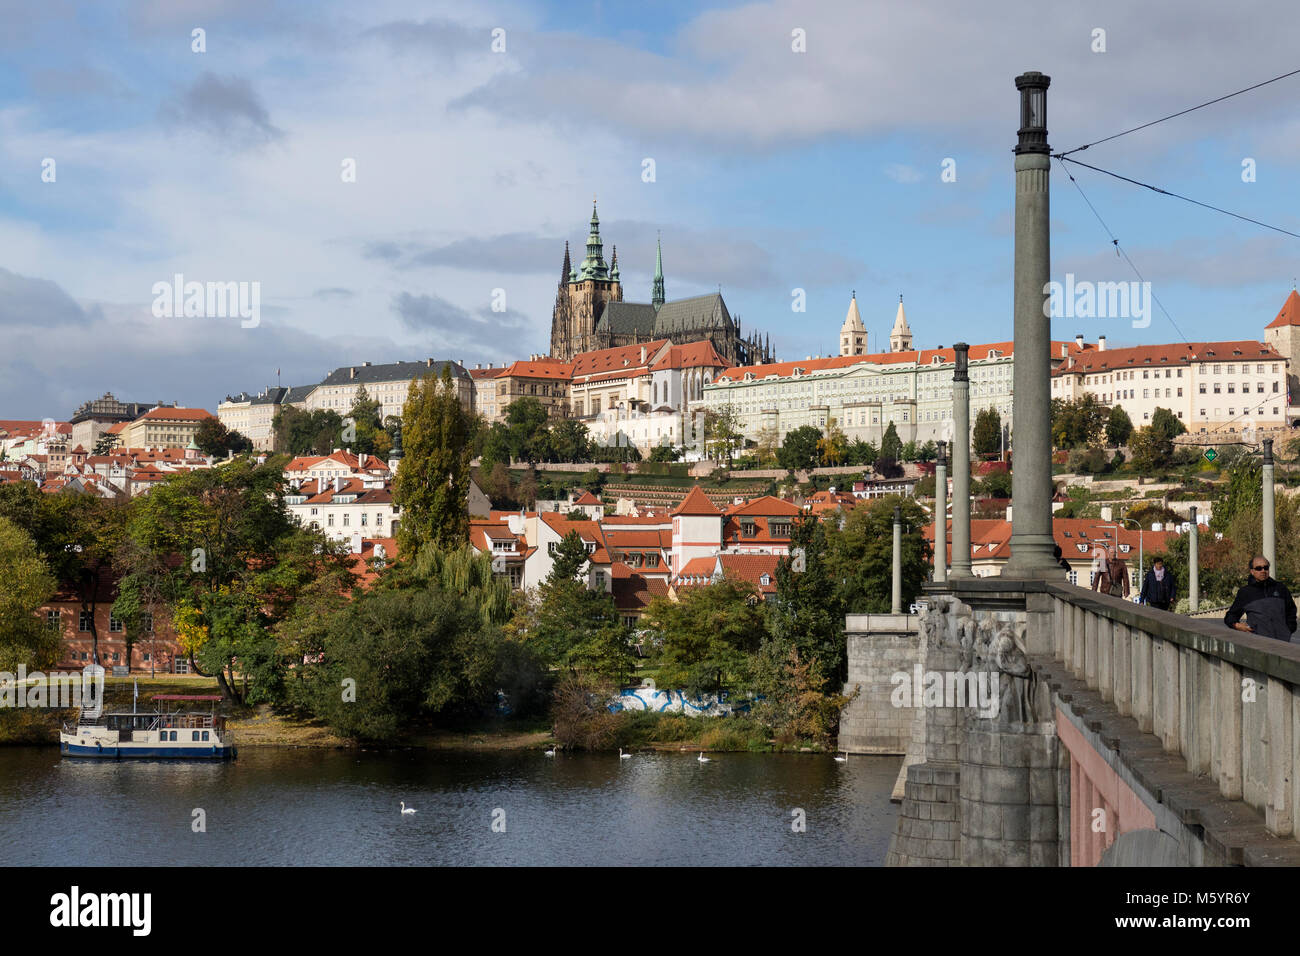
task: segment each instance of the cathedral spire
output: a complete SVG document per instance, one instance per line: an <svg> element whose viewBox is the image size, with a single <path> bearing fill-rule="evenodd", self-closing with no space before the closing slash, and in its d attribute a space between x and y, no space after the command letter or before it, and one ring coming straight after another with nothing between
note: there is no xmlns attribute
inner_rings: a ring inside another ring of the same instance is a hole
<svg viewBox="0 0 1300 956"><path fill-rule="evenodd" d="M612 247L612 254L610 266L610 279L614 281L619 281L619 272L617 256L617 250L616 245Z"/></svg>
<svg viewBox="0 0 1300 956"><path fill-rule="evenodd" d="M596 204L593 199L593 209L590 224L590 230L586 245L586 255L579 270L581 279L605 279L609 277L608 270L603 259L603 246L599 231L599 220L596 209Z"/></svg>
<svg viewBox="0 0 1300 956"><path fill-rule="evenodd" d="M665 301L664 278L663 272L661 238L657 242L656 265L652 290L652 305L657 312Z"/></svg>
<svg viewBox="0 0 1300 956"><path fill-rule="evenodd" d="M570 281L572 272L569 244L566 239L560 286Z"/></svg>

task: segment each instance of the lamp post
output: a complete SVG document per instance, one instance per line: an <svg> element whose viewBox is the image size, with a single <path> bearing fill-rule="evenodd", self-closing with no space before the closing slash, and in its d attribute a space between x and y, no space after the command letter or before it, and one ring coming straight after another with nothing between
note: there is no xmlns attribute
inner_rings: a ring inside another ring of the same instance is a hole
<svg viewBox="0 0 1300 956"><path fill-rule="evenodd" d="M1262 489L1262 517L1263 521L1262 536L1262 550L1270 568L1275 568L1275 502L1273 444L1273 439L1264 439L1263 444Z"/></svg>
<svg viewBox="0 0 1300 956"><path fill-rule="evenodd" d="M954 429L952 449L953 499L952 558L949 577L958 578L971 577L970 498L970 444L968 344L960 342L954 344L955 359L953 381L953 417Z"/></svg>
<svg viewBox="0 0 1300 956"><path fill-rule="evenodd" d="M1198 543L1199 533L1196 506L1191 506L1190 511L1191 526L1189 537L1189 613L1196 613L1199 609L1199 566Z"/></svg>
<svg viewBox="0 0 1300 956"><path fill-rule="evenodd" d="M937 444L938 451L935 476L935 515L934 582L945 583L947 579L947 449L947 442L940 440Z"/></svg>
<svg viewBox="0 0 1300 956"><path fill-rule="evenodd" d="M1048 577L1056 575L1051 506L1051 400L1050 311L1047 297L1050 287L1050 149L1047 142L1046 93L1051 78L1032 70L1014 78L1020 97L1020 126L1015 150L1014 275L1014 376L1015 466L1012 473L1014 509L1010 556L1006 571L1009 576Z"/></svg>
<svg viewBox="0 0 1300 956"><path fill-rule="evenodd" d="M893 519L892 579L891 613L900 615L902 608L901 597L902 593L901 584L901 534L902 530L901 507L895 505Z"/></svg>

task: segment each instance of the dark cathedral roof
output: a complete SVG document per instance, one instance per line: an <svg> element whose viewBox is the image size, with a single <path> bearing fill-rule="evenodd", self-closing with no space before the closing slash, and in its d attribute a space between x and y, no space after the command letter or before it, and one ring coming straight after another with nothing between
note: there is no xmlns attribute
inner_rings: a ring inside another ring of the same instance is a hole
<svg viewBox="0 0 1300 956"><path fill-rule="evenodd" d="M633 333L648 338L666 338L683 333L709 329L734 329L734 324L720 293L713 293L663 303L657 312L651 304L620 302L608 302L595 326L597 331L628 335Z"/></svg>

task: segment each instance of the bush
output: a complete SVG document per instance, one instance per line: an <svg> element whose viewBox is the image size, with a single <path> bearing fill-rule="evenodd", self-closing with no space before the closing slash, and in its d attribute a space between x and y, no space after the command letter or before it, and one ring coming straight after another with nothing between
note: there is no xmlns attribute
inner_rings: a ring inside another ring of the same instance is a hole
<svg viewBox="0 0 1300 956"><path fill-rule="evenodd" d="M553 735L558 744L566 748L601 750L615 746L620 723L619 716L608 709L607 703L614 695L613 686L574 675L566 675L556 686L552 707Z"/></svg>
<svg viewBox="0 0 1300 956"><path fill-rule="evenodd" d="M1109 470L1110 462L1104 449L1100 447L1090 447L1086 448L1076 448L1069 453L1068 468L1072 471L1079 474L1102 474Z"/></svg>

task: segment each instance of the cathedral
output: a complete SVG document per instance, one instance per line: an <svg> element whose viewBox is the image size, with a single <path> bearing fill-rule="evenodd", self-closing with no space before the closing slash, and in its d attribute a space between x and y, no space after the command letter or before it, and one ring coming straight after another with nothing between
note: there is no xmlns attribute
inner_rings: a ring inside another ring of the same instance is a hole
<svg viewBox="0 0 1300 956"><path fill-rule="evenodd" d="M769 341L755 334L743 337L739 321L732 318L720 292L666 302L661 245L658 249L650 303L624 302L615 246L608 267L603 258L603 244L599 232L599 222L594 202L585 257L577 268L572 265L567 241L553 315L550 356L568 363L579 353L665 339L681 344L709 339L719 354L735 366L752 365L773 360Z"/></svg>

